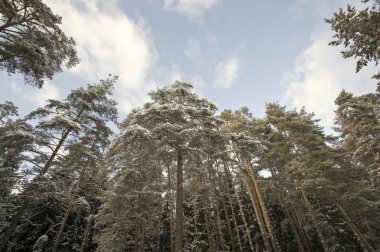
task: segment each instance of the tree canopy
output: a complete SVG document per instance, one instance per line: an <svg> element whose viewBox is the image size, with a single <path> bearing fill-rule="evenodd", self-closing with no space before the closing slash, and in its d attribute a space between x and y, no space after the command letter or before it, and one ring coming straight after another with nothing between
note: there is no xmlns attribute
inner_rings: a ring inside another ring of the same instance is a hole
<svg viewBox="0 0 380 252"><path fill-rule="evenodd" d="M7 71L9 74L20 73L24 75L25 83L42 88L45 79L52 79L53 75L62 71L62 64L69 68L77 65L79 61L75 47L75 42L73 38L69 37L60 29L61 17L53 13L49 7L44 4L41 0L5 0L0 2L0 69Z"/></svg>

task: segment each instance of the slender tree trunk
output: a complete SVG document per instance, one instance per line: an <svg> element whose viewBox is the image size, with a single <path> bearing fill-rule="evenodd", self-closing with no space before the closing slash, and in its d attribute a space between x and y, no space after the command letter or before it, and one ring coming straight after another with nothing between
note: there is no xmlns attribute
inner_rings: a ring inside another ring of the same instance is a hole
<svg viewBox="0 0 380 252"><path fill-rule="evenodd" d="M218 230L219 239L219 243L217 247L218 250L220 250L224 251L224 241L222 229L220 213L219 204L219 200L223 200L222 201L225 206L225 204L223 196L217 195L216 194L216 198L219 199L216 203L214 203L214 197L211 197L213 207L216 211L216 222ZM213 192L217 193L217 187L215 183L215 176L211 162L210 161L210 165L208 167L209 174L210 176L211 186L213 190ZM231 239L233 239L231 231L231 229L228 217L227 216L227 221L229 228Z"/></svg>
<svg viewBox="0 0 380 252"><path fill-rule="evenodd" d="M267 238L269 237L264 221L259 205L256 195L255 191L252 184L252 180L249 174L247 173L245 174L240 174L243 179L248 191L256 217L261 231L265 246L267 251L270 252L272 251L272 247L269 239Z"/></svg>
<svg viewBox="0 0 380 252"><path fill-rule="evenodd" d="M224 193L219 197L222 199L222 203L225 211L226 217L227 222L230 236L232 249L235 251L234 243L234 239L231 222L229 217L227 205L226 201L224 197L224 196L226 192L229 202L229 207L231 211L233 223L234 223L235 230L237 234L237 239L239 247L239 250L242 251L242 246L240 236L236 219L233 208L233 203L231 199L228 182L226 179L224 179L225 183L224 187L220 177L221 175L218 170L216 175L215 173L213 177L217 177L217 180L220 188Z"/></svg>
<svg viewBox="0 0 380 252"><path fill-rule="evenodd" d="M170 232L170 245L171 251L174 251L175 247L174 233L173 214L173 206L171 184L171 179L170 168L168 165L167 169L168 177L168 198L169 208Z"/></svg>
<svg viewBox="0 0 380 252"><path fill-rule="evenodd" d="M230 242L232 251L235 251L234 240L232 229L230 221L230 219L227 208L225 200L222 201L225 213L227 224L229 234L230 238ZM220 196L223 197L223 196L224 195Z"/></svg>
<svg viewBox="0 0 380 252"><path fill-rule="evenodd" d="M284 206L285 213L287 217L288 218L292 229L296 239L297 240L298 248L299 251L304 252L305 250L304 245L302 241L301 237L298 231L296 226L295 225L294 220L290 212L287 208L288 207Z"/></svg>
<svg viewBox="0 0 380 252"><path fill-rule="evenodd" d="M277 240L274 233L268 213L267 209L264 202L260 189L258 185L258 180L251 162L246 156L246 162L251 171L253 184L255 189L259 205L262 211L264 220L268 231L273 248L274 252L279 252L280 248Z"/></svg>
<svg viewBox="0 0 380 252"><path fill-rule="evenodd" d="M341 206L340 204L336 204L337 208L339 209L347 223L348 223L357 239L359 242L364 251L369 252L373 252L375 251L372 247L366 240L364 236L356 226L350 219L345 211Z"/></svg>
<svg viewBox="0 0 380 252"><path fill-rule="evenodd" d="M244 225L247 238L250 245L250 248L252 252L255 251L255 246L253 244L251 237L250 230L247 223L244 212L241 201L238 195L234 195L236 196L239 207L240 214L242 218Z"/></svg>
<svg viewBox="0 0 380 252"><path fill-rule="evenodd" d="M176 232L175 247L175 251L178 252L182 252L183 248L183 221L184 217L183 204L183 159L182 155L181 150L177 150L177 180L176 207Z"/></svg>
<svg viewBox="0 0 380 252"><path fill-rule="evenodd" d="M252 170L252 172L248 172L248 171L241 167L240 166L240 171L241 177L247 188L249 195L251 199L254 210L263 238L265 246L268 252L271 252L273 243L271 244L272 240L269 233L268 226L263 215L263 213L260 202L258 198L260 190L256 190L256 186L258 188L257 182L252 176L254 172L252 165L249 159L245 157L242 157L245 162L246 162L246 166ZM242 161L238 153L236 145L233 142L233 149L235 149L236 154L239 164L243 165Z"/></svg>
<svg viewBox="0 0 380 252"><path fill-rule="evenodd" d="M235 196L239 207L239 211L242 218L246 233L247 238L250 245L250 248L252 252L255 250L251 237L250 232L250 228L249 230L248 225L245 217L243 208L239 196L236 191L235 189L234 191L234 196ZM227 162L223 162L224 170L225 174L224 179L225 183L227 184L229 178L230 179L231 179L231 175L228 167L226 163ZM230 192L228 186L228 184L227 186L228 193L230 196Z"/></svg>
<svg viewBox="0 0 380 252"><path fill-rule="evenodd" d="M310 214L312 222L315 227L319 238L323 249L326 252L330 251L328 247L327 242L323 235L322 231L319 226L315 212L309 200L306 192L304 189L303 185L301 185L300 188L301 193L305 204Z"/></svg>
<svg viewBox="0 0 380 252"><path fill-rule="evenodd" d="M84 252L86 251L86 247L88 238L90 232L91 226L94 220L94 216L95 215L91 214L90 215L88 218L85 231L84 236L82 240L81 249L80 247L80 252Z"/></svg>
<svg viewBox="0 0 380 252"><path fill-rule="evenodd" d="M218 204L213 204L216 211L216 223L218 227L219 243L218 241L217 247L218 251L224 251L224 241L221 222L220 212Z"/></svg>
<svg viewBox="0 0 380 252"><path fill-rule="evenodd" d="M81 184L82 184L85 173L85 169L83 167L80 173L79 179L74 189L71 190L70 195L68 208L67 208L63 218L61 224L59 231L57 234L52 252L56 252L60 243L62 234L68 219L73 210L73 202L75 198L79 196L79 192Z"/></svg>
<svg viewBox="0 0 380 252"><path fill-rule="evenodd" d="M208 202L206 201L207 206L205 206L205 219L207 235L208 239L209 251L215 251L215 248L214 241L210 226L209 219L210 221L210 216Z"/></svg>
<svg viewBox="0 0 380 252"><path fill-rule="evenodd" d="M143 224L141 230L142 228L141 232L139 244L139 248L138 252L144 252L145 250L145 243L146 229L145 224Z"/></svg>
<svg viewBox="0 0 380 252"><path fill-rule="evenodd" d="M290 213L293 219L293 222L297 229L298 229L299 233L300 236L302 240L304 245L307 252L311 252L312 250L310 243L306 234L301 224L297 214L295 210L294 209L290 209Z"/></svg>
<svg viewBox="0 0 380 252"><path fill-rule="evenodd" d="M308 242L306 237L304 234L303 230L299 224L297 216L295 212L290 209L289 208L286 204L286 202L283 202L283 206L286 215L289 220L292 229L298 244L298 250L302 252L306 251L309 252L311 251L311 249ZM281 187L279 182L277 178L277 175L273 169L270 169L273 181L276 182L276 186L281 192L283 197L281 199L286 200L286 194L285 190Z"/></svg>
<svg viewBox="0 0 380 252"><path fill-rule="evenodd" d="M161 251L160 250L160 235L161 227L161 223L163 212L163 201L161 197L162 196L158 196L160 197L159 202L159 207L157 217L157 244L156 246L157 252Z"/></svg>
<svg viewBox="0 0 380 252"><path fill-rule="evenodd" d="M237 235L238 242L239 248L241 252L243 251L242 246L239 230L237 222L232 199L228 184L226 182L227 192L227 196L229 200L229 203L231 211L234 224L236 233Z"/></svg>
<svg viewBox="0 0 380 252"><path fill-rule="evenodd" d="M69 206L67 208L61 223L60 228L55 239L54 245L52 251L52 252L56 252L60 243L61 238L66 224L69 218L72 211L72 203L70 202Z"/></svg>

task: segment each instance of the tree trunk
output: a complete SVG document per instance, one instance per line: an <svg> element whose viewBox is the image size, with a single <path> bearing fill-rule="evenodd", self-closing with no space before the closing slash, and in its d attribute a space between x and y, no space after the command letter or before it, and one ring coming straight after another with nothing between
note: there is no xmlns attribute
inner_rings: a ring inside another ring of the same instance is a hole
<svg viewBox="0 0 380 252"><path fill-rule="evenodd" d="M319 226L316 216L315 212L307 196L307 194L302 184L300 187L300 190L306 206L311 216L311 219L315 227L319 238L323 249L326 252L330 251L328 247L327 242L324 237L322 231Z"/></svg>
<svg viewBox="0 0 380 252"><path fill-rule="evenodd" d="M272 247L269 239L267 238L269 237L264 221L259 205L255 191L252 184L252 180L249 174L247 173L245 174L240 174L243 179L243 180L246 185L252 204L257 220L258 223L261 231L265 246L267 251L270 252L272 251Z"/></svg>
<svg viewBox="0 0 380 252"><path fill-rule="evenodd" d="M63 217L59 231L57 234L52 251L52 252L56 252L60 243L61 238L66 224L72 211L72 206L71 201L67 209L66 210L64 217Z"/></svg>
<svg viewBox="0 0 380 252"><path fill-rule="evenodd" d="M209 210L209 206L207 205L204 211L205 211L205 219L207 235L208 239L209 251L215 251L215 247L213 237L210 226L209 222L210 218ZM206 203L207 204L208 204L207 200Z"/></svg>
<svg viewBox="0 0 380 252"><path fill-rule="evenodd" d="M289 220L291 227L297 241L298 246L298 250L302 252L305 251L310 252L312 251L305 235L302 228L299 224L299 222L296 214L294 210L289 208L286 204L286 202L283 202L283 206L286 215ZM276 174L273 169L270 169L273 181L276 182L276 186L281 192L283 197L281 198L286 201L286 194L285 190L281 187Z"/></svg>
<svg viewBox="0 0 380 252"><path fill-rule="evenodd" d="M176 227L175 252L182 252L183 248L183 222L184 218L183 203L183 159L182 155L181 150L177 149L177 179L176 206L176 221L175 219Z"/></svg>
<svg viewBox="0 0 380 252"><path fill-rule="evenodd" d="M375 251L372 247L366 240L364 236L359 230L356 226L350 219L345 211L341 206L340 204L336 204L337 208L339 209L347 223L348 223L361 246L365 252L373 252Z"/></svg>
<svg viewBox="0 0 380 252"><path fill-rule="evenodd" d="M226 214L226 218L229 230L229 232L231 239L231 244L233 251L235 251L234 244L234 239L229 216L228 211L227 204L224 198L225 193L226 194L228 198L230 211L231 209L232 218L237 236L236 235L239 247L239 250L242 252L242 245L239 232L237 223L235 215L233 208L233 201L232 203L229 187L228 182L224 177L224 185L222 182L220 176L223 176L218 170L216 175L213 175L217 177L217 178L220 189L224 192L220 197L221 197L224 208Z"/></svg>
<svg viewBox="0 0 380 252"><path fill-rule="evenodd" d="M246 221L243 209L242 204L239 197L235 189L234 191L234 196L235 196L239 207L239 211L243 221L246 233L247 238L250 245L250 248L252 252L255 250L251 237L250 233L250 229L248 227L247 221ZM224 170L225 174L224 178L225 180L226 185L229 178L230 179L231 179L231 175L228 167L226 163L227 162L223 162ZM230 195L230 192L227 185L228 194Z"/></svg>
<svg viewBox="0 0 380 252"><path fill-rule="evenodd" d="M168 197L169 209L170 227L170 245L171 251L174 251L175 247L174 231L173 216L173 203L172 198L171 181L170 168L168 165L167 169L168 177Z"/></svg>
<svg viewBox="0 0 380 252"><path fill-rule="evenodd" d="M211 197L213 207L216 211L216 223L218 227L219 243L217 247L218 250L220 250L224 251L224 241L222 229L220 214L219 204L218 200L215 205L214 201L214 197ZM213 190L212 194L217 192L217 187L215 183L215 176L211 162L210 163L209 167L208 165L209 176L210 174L211 187ZM233 239L231 231L231 228L230 223L228 218L227 216L227 221L231 239ZM223 196L219 196L217 193L215 197L221 199L225 207L225 204Z"/></svg>
<svg viewBox="0 0 380 252"><path fill-rule="evenodd" d="M260 189L258 185L258 180L254 169L252 164L250 160L246 156L246 162L251 171L253 184L255 189L259 205L261 210L262 210L263 216L270 238L274 252L279 252L280 250L279 245L274 233L268 213L267 209L264 202Z"/></svg>
<svg viewBox="0 0 380 252"><path fill-rule="evenodd" d="M86 250L86 245L88 238L92 223L93 223L94 219L94 215L93 214L89 214L91 215L89 216L87 221L86 228L83 239L82 240L81 249L80 247L80 252L84 252L86 251L85 248Z"/></svg>
<svg viewBox="0 0 380 252"><path fill-rule="evenodd" d="M157 243L156 248L157 252L161 251L160 250L160 237L161 225L161 221L163 214L163 201L161 196L159 196L159 207L157 215Z"/></svg>
<svg viewBox="0 0 380 252"><path fill-rule="evenodd" d="M230 192L228 184L226 182L227 192L227 196L229 200L229 203L232 215L235 228L235 229L237 236L239 248L241 252L243 251L242 246L239 230L238 226L234 209L233 204L232 198Z"/></svg>

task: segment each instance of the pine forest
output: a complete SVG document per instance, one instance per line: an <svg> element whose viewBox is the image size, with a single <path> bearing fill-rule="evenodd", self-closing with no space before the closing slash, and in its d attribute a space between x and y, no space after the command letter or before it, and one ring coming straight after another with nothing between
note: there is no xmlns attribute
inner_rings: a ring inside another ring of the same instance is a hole
<svg viewBox="0 0 380 252"><path fill-rule="evenodd" d="M277 252L284 251L356 251L371 252L380 251L380 86L373 83L373 92L362 95L355 95L345 88L335 100L335 134L327 134L314 114L303 108L290 108L277 102L267 103L263 117L253 116L249 108L245 106L238 110L226 109L220 112L214 103L195 92L192 83L178 81L154 88L147 94L150 100L140 107L133 108L125 118L118 113L113 89L118 82L118 76L108 75L103 80L72 90L65 99L48 99L44 106L36 108L25 116L20 116L16 101L0 101L0 251L54 251L232 251L236 252L257 251ZM22 74L25 84L44 89L44 81L57 73L80 64L75 47L75 41L60 29L61 18L56 15L40 0L3 0L0 4L0 69L10 74ZM380 1L364 1L368 8L361 11L349 6L333 14L326 22L334 33L330 46L344 46L343 58L353 57L357 62L357 72L371 63L377 64L380 57ZM376 73L371 81L379 82L380 74Z"/></svg>

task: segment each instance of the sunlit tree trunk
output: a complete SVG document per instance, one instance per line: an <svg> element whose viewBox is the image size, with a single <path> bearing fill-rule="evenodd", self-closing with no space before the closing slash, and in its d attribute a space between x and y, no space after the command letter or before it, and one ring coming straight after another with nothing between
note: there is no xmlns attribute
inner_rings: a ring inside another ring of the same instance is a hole
<svg viewBox="0 0 380 252"><path fill-rule="evenodd" d="M267 251L270 252L272 251L272 247L269 238L268 232L265 225L264 221L258 201L256 194L256 193L252 184L252 179L248 172L246 172L241 174L241 178L242 177L248 191L256 217L259 226L261 231L265 246Z"/></svg>
<svg viewBox="0 0 380 252"><path fill-rule="evenodd" d="M274 233L268 213L267 209L263 200L263 198L258 184L258 180L251 162L249 158L245 157L246 162L248 167L250 168L250 172L251 174L255 192L256 192L258 202L261 210L262 210L263 216L270 238L271 242L274 252L279 252L280 250L279 245Z"/></svg>

